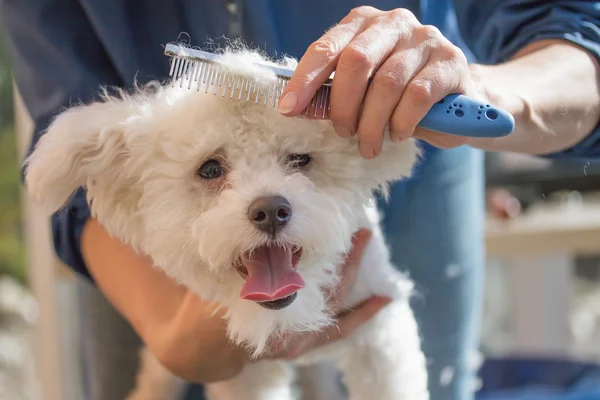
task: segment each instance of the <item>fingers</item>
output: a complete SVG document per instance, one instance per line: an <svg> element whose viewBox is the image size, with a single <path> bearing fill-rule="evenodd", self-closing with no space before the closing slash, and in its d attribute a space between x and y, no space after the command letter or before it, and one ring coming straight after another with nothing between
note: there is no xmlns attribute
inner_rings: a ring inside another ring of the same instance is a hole
<svg viewBox="0 0 600 400"><path fill-rule="evenodd" d="M360 12L352 12L337 25L332 28L319 39L312 44L300 60L296 69L281 97L279 104L279 111L283 114L289 116L295 116L301 113L309 104L316 92L335 70L340 54L353 39L365 29L364 25L370 15L380 11L366 7Z"/></svg>
<svg viewBox="0 0 600 400"><path fill-rule="evenodd" d="M397 141L412 136L418 124L426 115L433 105L449 94L458 90L462 85L467 65L465 57L461 50L449 43L435 28L423 27L421 35L432 38L428 40L443 45L433 48L425 65L408 84L403 91L399 104L394 111L390 120L390 129L392 140ZM430 43L424 39L419 39L425 44Z"/></svg>
<svg viewBox="0 0 600 400"><path fill-rule="evenodd" d="M376 18L370 26L351 41L340 55L335 72L335 77L331 90L331 108L329 116L336 128L337 133L342 137L349 137L356 133L361 106L365 97L369 80L380 66L388 57L401 40L405 40L411 30L405 22L406 27L399 29L399 22L387 14L381 17Z"/></svg>
<svg viewBox="0 0 600 400"><path fill-rule="evenodd" d="M384 62L375 75L364 100L364 104L358 127L359 143L359 149L362 156L366 158L371 158L380 153L382 147L384 132L401 98L403 92L407 84L421 69L427 60L422 55L422 50L417 48L411 48L406 50L393 54Z"/></svg>
<svg viewBox="0 0 600 400"><path fill-rule="evenodd" d="M303 57L280 102L280 110L284 115L293 116L298 115L306 108L321 85L335 71L328 115L340 137L349 137L357 133L360 153L364 158L373 158L381 152L386 126L389 126L391 141L398 141L413 136L417 126L434 104L450 93L470 94L473 90L466 58L460 49L448 41L436 27L421 24L409 10L399 9L383 12L370 7L358 7L311 46ZM421 130L416 132L423 139L439 147L454 147L466 143L467 139Z"/></svg>
<svg viewBox="0 0 600 400"><path fill-rule="evenodd" d="M356 280L357 273L363 257L364 252L372 236L371 232L367 229L361 229L352 237L352 247L346 258L346 261L341 270L342 276L336 291L332 297L332 303L333 313L337 314L341 304L346 297L349 289L353 287Z"/></svg>
<svg viewBox="0 0 600 400"><path fill-rule="evenodd" d="M324 332L317 334L311 348L316 348L346 337L353 333L357 328L369 320L384 307L391 302L391 299L383 297L372 297L359 305L352 310L340 316L336 324L327 328Z"/></svg>
<svg viewBox="0 0 600 400"><path fill-rule="evenodd" d="M369 320L384 307L392 301L388 298L374 296L360 304L352 310L340 315L337 323L320 332L297 335L291 335L285 338L280 339L273 343L273 351L266 358L277 359L279 358L291 360L298 358L306 352L344 338L352 334L356 329Z"/></svg>

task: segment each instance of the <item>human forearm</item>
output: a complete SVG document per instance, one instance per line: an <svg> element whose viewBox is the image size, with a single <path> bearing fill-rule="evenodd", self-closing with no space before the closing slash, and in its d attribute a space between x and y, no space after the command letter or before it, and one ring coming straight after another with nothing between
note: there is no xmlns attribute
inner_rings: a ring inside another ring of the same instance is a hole
<svg viewBox="0 0 600 400"><path fill-rule="evenodd" d="M137 253L131 248L113 237L95 220L91 219L87 222L82 235L82 251L89 270L99 288L113 305L132 325L143 341L163 364L177 375L194 382L208 382L226 379L236 374L242 368L245 358L245 353L242 349L232 346L227 340L223 321L220 314L213 316L213 307L187 291L184 287L178 285L159 270L153 267L150 259Z"/></svg>
<svg viewBox="0 0 600 400"><path fill-rule="evenodd" d="M490 102L511 112L515 117L515 131L509 136L499 139L473 139L468 143L473 146L491 151L502 151L521 152L533 154L549 154L569 148L578 143L591 133L598 124L600 117L600 69L596 58L579 47L566 41L556 40L547 40L533 43L520 51L509 62L492 66L474 64L470 67L473 78L478 83Z"/></svg>

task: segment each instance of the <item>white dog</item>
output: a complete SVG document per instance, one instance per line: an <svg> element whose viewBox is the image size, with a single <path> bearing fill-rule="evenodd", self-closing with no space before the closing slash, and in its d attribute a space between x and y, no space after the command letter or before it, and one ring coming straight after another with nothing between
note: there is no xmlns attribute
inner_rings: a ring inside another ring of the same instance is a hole
<svg viewBox="0 0 600 400"><path fill-rule="evenodd" d="M228 335L232 341L248 347L256 356L268 350L269 340L283 333L321 330L335 321L328 311L326 292L339 281L338 267L350 248L352 233L365 226L374 232L361 265L357 282L344 306L350 308L375 294L395 299L353 335L294 361L300 366L333 360L342 374L351 400L428 400L426 364L409 301L413 284L393 267L379 227L372 192L385 189L389 183L409 176L419 154L414 140L392 143L386 139L381 155L371 160L360 158L356 138L346 139L337 136L330 121L283 117L271 107L251 102L237 101L169 85L159 85L69 109L55 119L27 161L26 184L31 194L51 211L59 209L78 187L86 187L92 213L111 234L153 258L155 265L205 299L216 302L227 309ZM293 364L286 361L262 361L250 364L233 380L207 385L211 399L250 400L284 400L295 398ZM164 370L150 354L144 355L137 387L130 398L173 400L177 379ZM234 71L254 78L261 85L273 84L275 76L254 62L268 62L255 52L231 51L222 54L221 61ZM294 60L282 60L285 65L294 64Z"/></svg>

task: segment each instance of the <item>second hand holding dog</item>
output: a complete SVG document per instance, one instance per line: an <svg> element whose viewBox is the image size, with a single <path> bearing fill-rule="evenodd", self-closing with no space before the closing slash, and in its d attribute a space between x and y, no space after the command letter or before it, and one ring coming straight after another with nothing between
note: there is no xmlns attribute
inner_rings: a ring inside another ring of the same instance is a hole
<svg viewBox="0 0 600 400"><path fill-rule="evenodd" d="M177 375L191 382L207 383L228 379L238 374L245 364L252 361L246 350L231 343L227 338L223 309L217 311L213 305L203 300L153 267L150 259L137 253L133 249L114 238L96 220L90 220L83 231L82 244L87 261L98 285L104 290L110 300L118 303L118 292L125 290L129 293L127 306L116 304L132 322L135 329L160 363ZM334 314L338 314L337 323L323 332L289 336L284 343L273 343L271 352L265 358L293 359L314 348L325 345L347 336L373 316L388 303L388 299L373 297L352 310L342 310L339 306L343 301L349 288L353 286L360 261L371 236L368 230L358 230L353 239L353 246L341 268L342 275L340 284L331 299ZM105 276L119 276L115 283L105 282ZM115 268L107 274L98 274L96 267L105 270ZM106 248L119 248L118 252L107 252ZM119 256L119 260L107 255ZM128 265L126 269L118 267L123 265Z"/></svg>

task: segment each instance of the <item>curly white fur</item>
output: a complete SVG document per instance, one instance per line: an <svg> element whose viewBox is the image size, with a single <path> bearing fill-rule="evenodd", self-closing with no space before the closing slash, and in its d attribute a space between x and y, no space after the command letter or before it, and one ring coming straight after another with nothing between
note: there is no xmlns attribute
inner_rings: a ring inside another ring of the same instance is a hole
<svg viewBox="0 0 600 400"><path fill-rule="evenodd" d="M413 140L393 144L386 140L381 156L371 160L361 158L357 149L357 138L341 139L334 132L330 122L284 117L271 107L231 100L169 85L154 84L131 94L106 95L102 102L73 107L56 118L27 161L26 181L29 192L51 211L58 210L78 187L85 186L93 215L114 235L152 258L157 267L204 298L226 307L229 337L258 355L265 350L269 339L286 332L318 331L333 323L326 304L325 289L339 281L337 266L351 244L351 235L360 227L368 227L376 232L367 249L355 288L345 305L351 307L374 294L393 296L395 300L373 319L348 338L297 361L304 364L333 359L342 370L351 399L399 399L427 400L425 360L421 352L417 328L408 301L413 286L408 279L393 268L379 228L377 213L371 202L373 190L385 190L387 183L408 177L419 153ZM266 309L239 296L244 281L231 265L239 255L273 240L253 226L246 215L249 204L260 195L281 195L290 201L294 216L276 240L282 244L302 247L303 251L298 270L306 284L289 307L276 311ZM293 378L289 363L264 361L247 366L241 374L230 381L208 385L213 399L287 400L296 395L291 389ZM138 387L131 397L137 399L172 399L174 378L146 354ZM234 70L268 85L276 76L254 64L255 60L266 62L259 54L248 51L232 51L223 53L221 60ZM227 177L218 184L200 180L195 171L205 161L216 157L226 165ZM312 159L306 171L291 170L284 160L291 153L309 153Z"/></svg>

